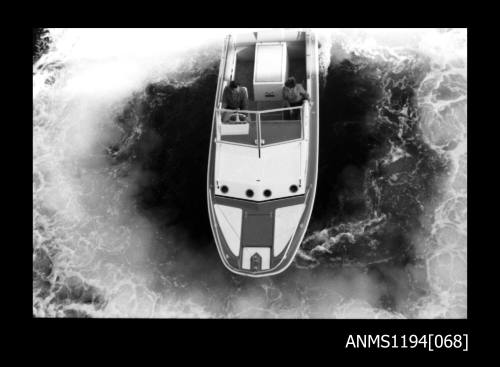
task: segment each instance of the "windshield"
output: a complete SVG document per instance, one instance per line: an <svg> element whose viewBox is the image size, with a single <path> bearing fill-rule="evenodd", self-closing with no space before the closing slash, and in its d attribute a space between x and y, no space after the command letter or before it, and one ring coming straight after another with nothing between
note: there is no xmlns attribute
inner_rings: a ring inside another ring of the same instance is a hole
<svg viewBox="0 0 500 367"><path fill-rule="evenodd" d="M271 112L265 112L260 115L262 145L281 143L302 138L302 127L300 115L300 107L292 110L275 110Z"/></svg>
<svg viewBox="0 0 500 367"><path fill-rule="evenodd" d="M253 146L258 146L257 138L258 134L257 129L257 115L254 113L243 113L238 111L219 109L217 113L218 137L220 141L228 142Z"/></svg>
<svg viewBox="0 0 500 367"><path fill-rule="evenodd" d="M303 138L302 129L302 107L297 107L293 108L285 108L263 111L241 111L221 109L217 109L217 115L218 141L247 145L257 147L258 145L258 137L260 134L261 140L260 145L263 146L301 139Z"/></svg>

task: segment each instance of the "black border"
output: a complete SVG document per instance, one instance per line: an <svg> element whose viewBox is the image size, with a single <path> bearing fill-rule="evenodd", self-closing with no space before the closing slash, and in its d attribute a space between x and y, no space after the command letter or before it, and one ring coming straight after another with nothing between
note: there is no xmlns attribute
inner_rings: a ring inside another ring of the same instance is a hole
<svg viewBox="0 0 500 367"><path fill-rule="evenodd" d="M467 261L468 273L467 308L468 318L463 320L454 319L440 320L421 319L417 320L228 320L184 320L180 319L162 320L80 319L45 319L33 318L29 299L26 303L27 311L22 313L31 319L32 331L43 335L46 342L55 336L59 342L67 334L93 335L92 343L110 343L108 336L118 337L112 344L121 343L138 346L171 348L173 340L177 344L197 345L198 350L212 350L217 353L234 347L236 351L241 350L243 339L258 349L259 339L267 344L276 342L276 348L286 353L298 353L297 347L304 353L316 350L320 354L325 347L333 365L336 361L330 352L346 351L344 347L349 334L435 334L470 333L469 351L479 350L484 343L476 339L487 338L487 334L478 333L478 320L480 309L473 305L481 295L478 281L472 278L477 275L478 252L472 244L482 245L475 237L481 227L468 215L468 248ZM33 206L29 202L29 193L32 189L29 176L33 171L33 145L21 149L13 147L16 157L14 173L18 178L14 184L24 192L15 196L15 212L20 214L22 224L16 232L15 242L28 253L29 246L21 245L29 241L28 236L32 236L32 218L28 218L30 205L33 214ZM478 134L468 129L468 146L472 148L473 155L468 154L468 194L467 199L468 211L478 212L472 199L476 198L473 192L474 178L482 175L471 175L469 171L474 167L480 170L474 151L482 143L478 141ZM256 21L250 17L228 17L221 27L265 27L276 23L264 20ZM468 28L468 70L476 70L475 52L471 51L471 29L466 22L458 22L448 17L443 17L444 21L432 23L452 23L461 28ZM29 124L20 122L28 119L29 107L16 107L17 128L22 129L15 134L25 140L30 135ZM470 99L469 88L478 88L473 74L468 74L468 122L470 110L475 114L478 110L473 107L475 102L474 93ZM77 23L67 19L45 22L41 17L34 25L66 26ZM20 105L29 100L30 89L22 83L19 89ZM321 19L305 26L314 27L332 27L332 21ZM156 25L181 27L182 19L170 19ZM278 27L306 27L295 22L280 19ZM214 21L210 18L197 23L196 28L208 22L212 26ZM17 273L31 274L32 265L30 270L27 265L25 270L17 269ZM409 24L393 24L393 27L407 27ZM209 344L222 349L207 349ZM27 54L23 59L27 64L30 59ZM27 298L32 296L27 285ZM474 31L472 39L480 38ZM278 340L270 339L277 334ZM108 332L101 333L104 326ZM26 38L21 45L28 44ZM26 276L28 284L33 282ZM160 335L162 339L157 339L155 335ZM335 18L335 22L339 21L340 16ZM26 77L26 84L31 83Z"/></svg>

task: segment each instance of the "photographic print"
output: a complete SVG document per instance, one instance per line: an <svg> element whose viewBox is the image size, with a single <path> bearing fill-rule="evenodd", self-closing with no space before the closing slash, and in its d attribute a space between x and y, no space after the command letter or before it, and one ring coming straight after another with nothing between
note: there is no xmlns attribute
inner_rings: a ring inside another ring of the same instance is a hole
<svg viewBox="0 0 500 367"><path fill-rule="evenodd" d="M33 28L33 317L37 318L354 319L467 319L467 29L461 28L85 28Z"/></svg>

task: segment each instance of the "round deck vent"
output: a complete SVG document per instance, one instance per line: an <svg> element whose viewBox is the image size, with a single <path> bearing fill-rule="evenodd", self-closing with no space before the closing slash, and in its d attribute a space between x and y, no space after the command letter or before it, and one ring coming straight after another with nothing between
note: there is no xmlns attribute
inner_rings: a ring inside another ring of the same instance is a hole
<svg viewBox="0 0 500 367"><path fill-rule="evenodd" d="M249 189L246 191L246 196L251 198L251 196L252 198L254 194L253 190Z"/></svg>
<svg viewBox="0 0 500 367"><path fill-rule="evenodd" d="M263 193L265 197L270 197L272 193L271 190L267 189L263 191Z"/></svg>
<svg viewBox="0 0 500 367"><path fill-rule="evenodd" d="M225 194L229 191L228 187L225 185L224 184L221 188L221 192Z"/></svg>
<svg viewBox="0 0 500 367"><path fill-rule="evenodd" d="M292 193L293 193L297 192L298 188L297 185L291 185L290 188L289 188Z"/></svg>

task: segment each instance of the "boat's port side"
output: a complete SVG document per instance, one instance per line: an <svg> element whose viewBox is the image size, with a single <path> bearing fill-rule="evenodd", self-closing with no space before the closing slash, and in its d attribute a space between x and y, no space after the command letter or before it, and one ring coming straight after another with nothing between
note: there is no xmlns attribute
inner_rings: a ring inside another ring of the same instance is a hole
<svg viewBox="0 0 500 367"><path fill-rule="evenodd" d="M236 61L234 79L241 83L241 85L247 88L250 102L254 100L253 75L254 68L255 62L255 44L249 45L236 47Z"/></svg>

